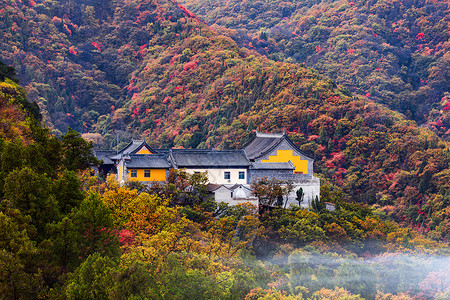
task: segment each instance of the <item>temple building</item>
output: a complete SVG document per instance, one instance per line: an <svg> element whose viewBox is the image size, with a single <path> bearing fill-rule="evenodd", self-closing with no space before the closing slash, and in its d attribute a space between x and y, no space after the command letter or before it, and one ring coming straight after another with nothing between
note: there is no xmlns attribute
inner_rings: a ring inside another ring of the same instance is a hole
<svg viewBox="0 0 450 300"><path fill-rule="evenodd" d="M256 132L256 135L245 144L242 149L236 150L182 149L154 149L142 140L134 140L121 150L95 151L96 157L104 163L97 169L104 174L115 173L118 181L122 184L131 181L137 181L149 184L153 182L165 182L171 169L182 169L189 173L203 172L207 175L209 183L208 189L215 197L216 201L223 201L231 204L242 203L246 198L248 202L255 203L255 197L251 195L250 184L254 181L264 177L291 181L294 185L294 191L289 195L287 205L295 202L295 191L302 187L304 194L304 206L309 205L310 201L320 194L320 180L313 175L313 166L314 160L302 152L284 133L274 134Z"/></svg>

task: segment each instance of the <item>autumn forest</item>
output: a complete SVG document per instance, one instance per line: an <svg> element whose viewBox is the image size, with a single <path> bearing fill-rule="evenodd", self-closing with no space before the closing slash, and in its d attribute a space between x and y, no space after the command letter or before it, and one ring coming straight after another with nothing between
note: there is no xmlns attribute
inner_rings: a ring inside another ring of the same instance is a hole
<svg viewBox="0 0 450 300"><path fill-rule="evenodd" d="M139 0L0 0L0 299L376 299L383 300L450 298L450 100L449 3L442 0L281 1ZM120 185L113 175L98 178L90 167L100 164L92 150L123 148L132 138L143 139L154 148L240 149L256 132L285 132L301 151L314 159L314 174L321 180L320 197L311 207L272 205L256 209L248 205L231 206L210 200L205 176L172 169L167 182L150 185L135 183ZM335 211L326 210L325 202L333 204Z"/></svg>

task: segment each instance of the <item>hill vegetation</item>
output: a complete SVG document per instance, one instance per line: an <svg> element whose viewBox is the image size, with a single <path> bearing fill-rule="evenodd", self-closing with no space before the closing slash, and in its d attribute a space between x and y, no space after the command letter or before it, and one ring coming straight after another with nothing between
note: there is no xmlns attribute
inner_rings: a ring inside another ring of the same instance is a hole
<svg viewBox="0 0 450 300"><path fill-rule="evenodd" d="M8 63L0 65L1 120L0 141L0 296L9 299L332 299L404 299L425 298L446 299L450 294L448 248L450 209L449 145L433 133L401 115L366 98L354 97L349 90L303 65L271 60L252 50L241 48L231 38L215 33L185 8L174 2L161 0L98 1L0 0L0 56ZM285 129L294 142L316 160L316 171L322 178L321 203L310 210L294 206L287 209L273 208L258 216L247 206L230 207L207 200L203 178L174 172L166 185L120 187L111 177L105 182L89 174L88 165L97 163L92 156L93 143L85 141L71 126L108 148L119 131L124 142L131 136L144 137L153 147L234 148L242 146L255 129L274 132ZM39 124L39 114L18 85L13 70L8 64L15 66L30 98L37 102L50 131ZM322 209L324 201L334 202L337 209L333 212Z"/></svg>
<svg viewBox="0 0 450 300"><path fill-rule="evenodd" d="M183 0L181 2L203 19L218 32L231 37L242 47L255 50L275 60L302 63L348 88L352 92L386 105L391 109L399 111L420 124L424 124L442 137L450 139L449 94L449 36L448 25L450 13L447 1L398 0L362 1L324 1L320 0L298 1L239 1Z"/></svg>
<svg viewBox="0 0 450 300"><path fill-rule="evenodd" d="M430 131L419 126L402 115L375 103L371 99L354 97L350 91L301 64L272 61L253 50L239 47L232 39L215 33L181 5L164 1L121 1L99 2L91 1L63 2L39 1L19 2L2 0L4 8L0 18L3 31L0 56L18 68L17 73L26 86L30 97L41 106L44 121L58 134L70 125L109 149L119 131L124 142L132 136L145 138L155 147L217 148L238 148L247 140L255 129L271 132L285 130L304 152L315 158L316 171L331 190L324 197L331 201L348 200L374 205L379 215L423 232L437 240L447 240L450 228L450 196L449 145Z"/></svg>
<svg viewBox="0 0 450 300"><path fill-rule="evenodd" d="M448 255L446 245L426 239L416 231L399 227L396 223L382 220L367 207L341 202L336 211L329 212L319 208L310 211L297 207L269 210L259 217L253 213L254 209L246 206L230 207L209 201L205 196L204 178L179 172L173 174L166 185L120 187L113 177L104 182L89 174L88 165L93 163L92 144L85 141L77 132L70 130L59 139L54 137L20 106L1 106L1 109L14 109L27 118L27 140L18 135L11 140L6 132L0 135L0 293L4 299L245 299L327 299L338 296L353 299L400 296L404 299L413 299L412 295L447 298L450 288L445 278L450 262L438 255ZM1 90L10 102L28 99L14 89ZM179 199L189 199L190 205L177 206ZM2 88L13 81L6 77L1 84ZM11 125L13 131L24 126L16 122ZM189 191L184 188L189 185L195 188Z"/></svg>

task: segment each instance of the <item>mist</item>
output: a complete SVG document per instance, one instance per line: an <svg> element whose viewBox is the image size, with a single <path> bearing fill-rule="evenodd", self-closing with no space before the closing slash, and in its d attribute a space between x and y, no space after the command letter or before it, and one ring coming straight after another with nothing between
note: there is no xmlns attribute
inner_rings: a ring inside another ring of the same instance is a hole
<svg viewBox="0 0 450 300"><path fill-rule="evenodd" d="M386 253L372 258L359 258L352 254L345 257L334 253L326 255L308 252L301 250L297 250L288 255L281 255L277 254L271 259L263 260L265 266L273 271L279 270L281 275L274 287L296 294L300 287L305 287L311 292L324 288L332 289L337 286L344 288L354 294L358 294L367 299L374 299L378 292L393 294L405 293L420 299L433 299L440 294L444 300L450 294L450 257L445 255L418 255L407 253Z"/></svg>

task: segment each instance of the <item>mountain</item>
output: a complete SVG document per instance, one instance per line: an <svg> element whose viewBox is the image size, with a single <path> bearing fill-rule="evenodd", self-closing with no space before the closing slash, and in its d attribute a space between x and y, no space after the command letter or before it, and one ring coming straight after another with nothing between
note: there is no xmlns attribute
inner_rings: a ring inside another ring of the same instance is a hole
<svg viewBox="0 0 450 300"><path fill-rule="evenodd" d="M372 299L377 295L385 298L397 294L404 299L413 299L412 295L446 298L450 289L445 281L450 261L441 255L448 254L447 244L426 239L420 232L401 227L394 222L382 220L368 206L338 201L334 211L325 210L318 200L310 211L296 207L272 209L258 216L250 205L232 206L216 203L207 198L206 178L200 174L189 175L182 171L170 173L168 185L154 185L149 189L139 185L121 186L111 177L105 182L98 177L90 175L89 166L96 162L92 158L93 145L71 129L60 140L34 120L39 117L14 75L14 69L0 62L0 261L0 290L3 299L114 299L137 298L254 299L274 295L279 299L329 299L343 296L352 299ZM324 188L322 200L332 197L339 198L339 194ZM174 205L187 197L191 205Z"/></svg>
<svg viewBox="0 0 450 300"><path fill-rule="evenodd" d="M436 239L447 239L450 230L449 217L450 192L449 145L433 133L367 97L355 97L349 90L302 64L273 61L251 49L241 48L230 38L216 33L183 6L175 2L162 0L108 1L2 1L0 57L17 69L17 76L26 87L29 97L40 105L44 121L58 134L71 126L105 147L115 145L116 134L120 133L121 141L128 141L132 136L144 138L154 147L218 148L238 148L257 130L271 132L285 130L304 152L316 159L316 171L331 190L324 186L324 197L331 201L342 199L375 205L380 216L414 227Z"/></svg>
<svg viewBox="0 0 450 300"><path fill-rule="evenodd" d="M28 102L25 91L18 84L14 69L0 61L0 137L8 141L19 141L23 143L29 143L31 139L31 133L30 126L33 121L30 119L40 120L39 108L34 104Z"/></svg>
<svg viewBox="0 0 450 300"><path fill-rule="evenodd" d="M429 128L442 137L450 140L450 107L448 101L450 83L449 68L450 64L448 23L450 17L448 1L398 0L331 1L315 0L286 2L277 0L249 1L229 0L220 2L208 0L181 0L183 4L202 18L218 32L231 37L241 46L253 49L275 60L303 63L325 75L359 95L372 99L404 114L408 117Z"/></svg>

